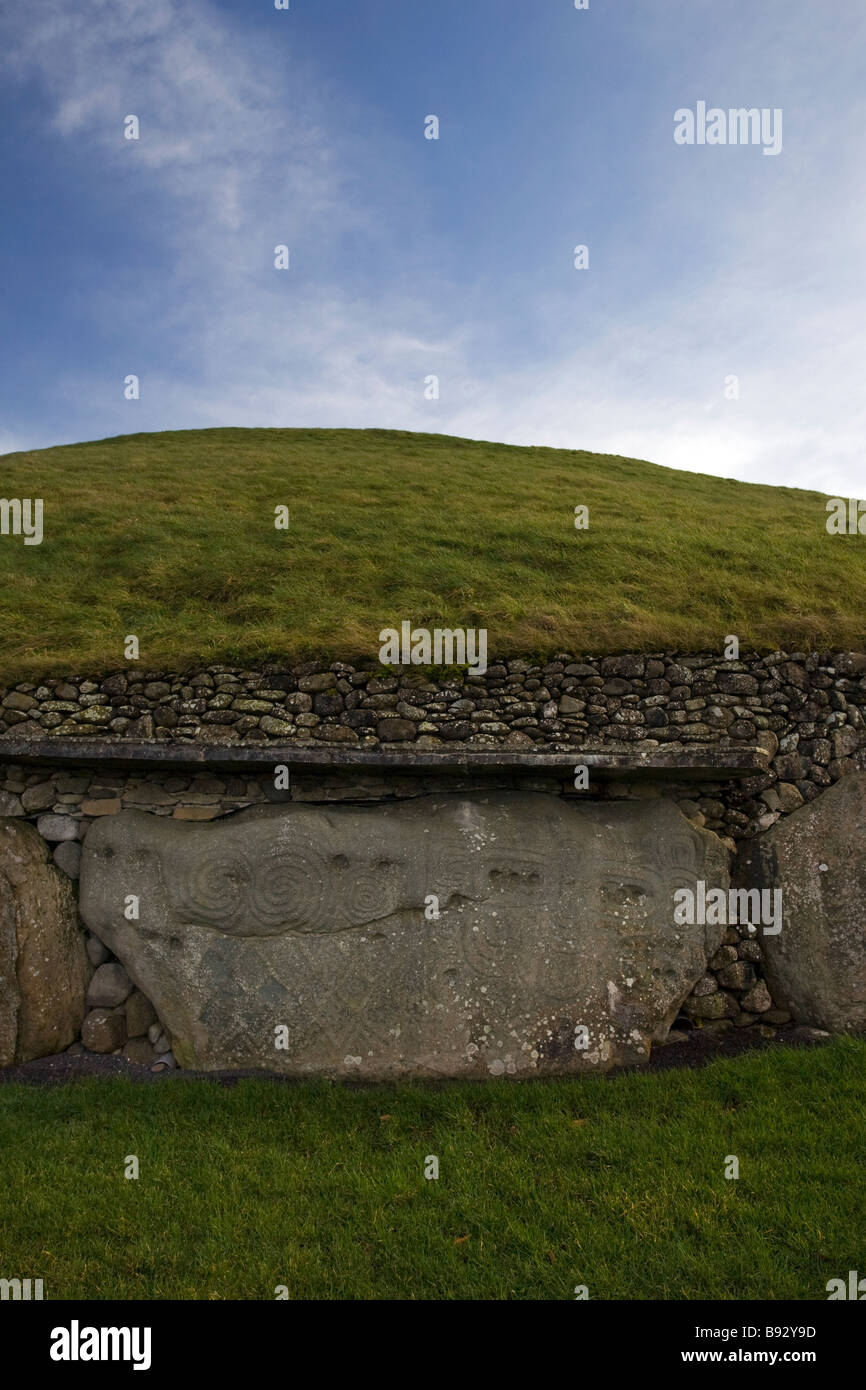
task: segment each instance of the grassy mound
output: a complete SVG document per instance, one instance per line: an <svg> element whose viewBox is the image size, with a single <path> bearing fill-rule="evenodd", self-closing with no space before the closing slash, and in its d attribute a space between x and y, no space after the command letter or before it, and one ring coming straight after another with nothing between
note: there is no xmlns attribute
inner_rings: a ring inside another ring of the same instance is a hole
<svg viewBox="0 0 866 1390"><path fill-rule="evenodd" d="M646 462L577 451L515 447L440 436L376 430L215 429L138 435L2 456L0 495L44 499L44 541L27 547L20 536L0 536L0 680L122 666L124 636L138 635L142 664L150 668L326 655L376 661L379 629L408 620L419 626L486 627L491 653L547 655L558 649L596 653L633 648L720 648L726 634L736 633L743 648L863 647L866 636L866 538L827 535L825 499L817 493L749 484L662 468ZM589 529L575 530L574 508L589 506ZM277 506L290 508L288 532L273 525Z"/></svg>

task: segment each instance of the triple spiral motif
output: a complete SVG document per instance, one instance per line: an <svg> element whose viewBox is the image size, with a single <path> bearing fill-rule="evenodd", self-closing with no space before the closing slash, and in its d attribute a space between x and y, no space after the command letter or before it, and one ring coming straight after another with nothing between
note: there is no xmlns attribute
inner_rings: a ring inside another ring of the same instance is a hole
<svg viewBox="0 0 866 1390"><path fill-rule="evenodd" d="M175 909L184 921L243 936L265 936L286 933L332 933L390 915L400 906L401 866L391 861L356 868L308 843L289 845L275 844L265 848L239 845L230 846L219 857L189 858L178 865L178 872L172 876L172 896Z"/></svg>

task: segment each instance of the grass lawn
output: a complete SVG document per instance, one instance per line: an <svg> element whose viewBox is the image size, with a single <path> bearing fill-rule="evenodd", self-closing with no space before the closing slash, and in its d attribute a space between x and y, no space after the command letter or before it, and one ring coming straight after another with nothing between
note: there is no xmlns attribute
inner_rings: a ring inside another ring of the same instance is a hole
<svg viewBox="0 0 866 1390"><path fill-rule="evenodd" d="M0 538L0 680L123 667L123 637L137 634L144 668L326 656L377 661L379 629L401 624L487 627L491 654L548 655L559 649L596 654L630 648L719 649L730 632L747 648L862 647L866 642L866 540L827 534L825 499L817 493L737 482L588 452L507 446L433 435L377 430L214 429L135 435L1 457L0 496L44 500L44 541L31 547L11 535ZM589 530L574 530L574 508L589 506ZM290 529L276 531L273 510L289 507Z"/></svg>
<svg viewBox="0 0 866 1390"><path fill-rule="evenodd" d="M691 1070L548 1082L382 1086L369 1089L245 1081L228 1090L211 1083L91 1080L55 1088L0 1086L0 1276L44 1278L46 1298L271 1299L281 1283L294 1299L571 1299L579 1283L596 1299L826 1299L826 1281L864 1267L866 1232L862 1191L863 1125L866 1114L866 1041L843 1038L817 1049L773 1048ZM124 1179L124 1159L134 1153L140 1160L139 1180ZM424 1161L432 1153L440 1160L439 1180L424 1180ZM739 1180L724 1178L726 1155L739 1157Z"/></svg>

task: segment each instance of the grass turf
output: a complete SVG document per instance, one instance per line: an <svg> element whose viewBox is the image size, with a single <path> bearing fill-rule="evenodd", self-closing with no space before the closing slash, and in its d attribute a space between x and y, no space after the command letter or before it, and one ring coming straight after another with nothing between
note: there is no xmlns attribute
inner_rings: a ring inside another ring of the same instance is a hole
<svg viewBox="0 0 866 1390"><path fill-rule="evenodd" d="M691 1070L548 1082L381 1086L368 1089L245 1081L229 1089L203 1082L86 1081L55 1088L0 1086L0 1276L44 1278L46 1299L272 1299L279 1284L295 1299L571 1299L581 1283L593 1299L826 1299L826 1282L863 1263L862 1137L866 1100L866 1040L840 1038L818 1049L773 1048ZM124 1178L125 1158L134 1153L141 1163L138 1181ZM424 1179L425 1157L439 1157L439 1180ZM739 1157L739 1180L723 1177L727 1155Z"/></svg>
<svg viewBox="0 0 866 1390"><path fill-rule="evenodd" d="M226 429L140 434L1 457L0 495L44 499L44 541L34 547L13 536L0 537L0 680L123 667L123 637L138 635L143 667L181 667L196 661L244 663L316 655L377 662L379 630L409 620L419 626L487 627L491 654L549 655L558 649L597 653L633 648L720 649L727 633L737 634L743 648L862 647L866 642L866 543L861 536L828 536L824 498L817 493L737 482L589 452L518 447L391 430ZM574 530L574 507L589 506L589 530ZM274 508L289 506L290 530L275 530Z"/></svg>

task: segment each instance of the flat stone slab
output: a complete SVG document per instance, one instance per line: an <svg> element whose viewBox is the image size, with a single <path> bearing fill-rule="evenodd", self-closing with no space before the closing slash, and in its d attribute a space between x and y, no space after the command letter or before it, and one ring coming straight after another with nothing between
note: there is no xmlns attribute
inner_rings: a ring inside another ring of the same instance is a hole
<svg viewBox="0 0 866 1390"><path fill-rule="evenodd" d="M715 835L693 828L671 802L572 804L541 793L501 792L471 796L441 795L374 807L274 805L247 810L208 824L183 823L131 810L91 824L82 856L80 910L88 926L111 947L170 1030L180 1065L205 1070L259 1067L300 1076L477 1076L591 1070L647 1058L651 1041L662 1037L721 939L722 927L675 926L673 893L678 887L727 886L727 852Z"/></svg>
<svg viewBox="0 0 866 1390"><path fill-rule="evenodd" d="M83 737L79 739L24 739L0 735L0 762L34 765L101 765L119 768L162 768L267 771L279 764L292 768L355 769L458 772L484 768L532 772L561 770L569 778L576 764L583 764L601 777L653 774L704 780L726 780L766 770L771 763L767 751L758 746L702 745L684 749L632 745L627 749L588 751L576 748L555 752L516 752L505 749L476 748L466 744L453 744L441 750L415 749L410 745L366 749L268 744L223 746L179 740L140 742Z"/></svg>

